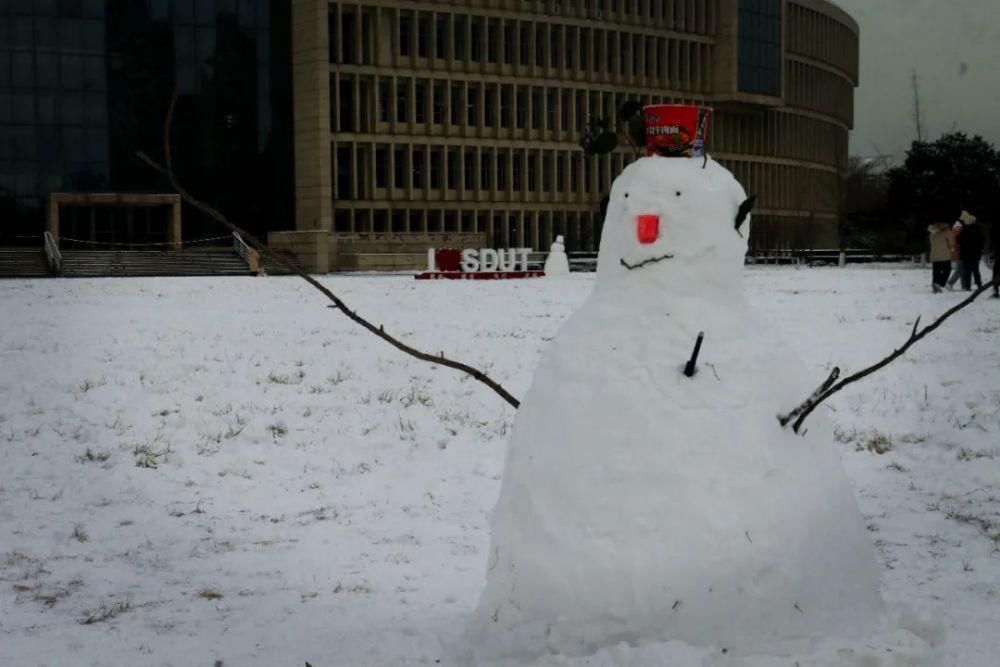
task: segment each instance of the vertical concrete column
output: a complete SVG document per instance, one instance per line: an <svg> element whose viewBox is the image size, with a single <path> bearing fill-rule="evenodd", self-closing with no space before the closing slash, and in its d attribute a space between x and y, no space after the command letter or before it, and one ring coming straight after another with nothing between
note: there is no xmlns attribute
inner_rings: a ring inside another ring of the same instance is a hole
<svg viewBox="0 0 1000 667"><path fill-rule="evenodd" d="M293 111L296 230L330 230L332 221L330 101L330 75L328 20L329 4L327 0L291 0L293 91Z"/></svg>
<svg viewBox="0 0 1000 667"><path fill-rule="evenodd" d="M48 197L47 208L47 228L57 244L59 240L59 203L56 194L50 193Z"/></svg>
<svg viewBox="0 0 1000 667"><path fill-rule="evenodd" d="M168 234L168 240L171 244L173 251L180 251L182 247L181 243L182 239L182 208L180 196L172 197L171 208L171 222ZM96 210L92 207L92 214Z"/></svg>

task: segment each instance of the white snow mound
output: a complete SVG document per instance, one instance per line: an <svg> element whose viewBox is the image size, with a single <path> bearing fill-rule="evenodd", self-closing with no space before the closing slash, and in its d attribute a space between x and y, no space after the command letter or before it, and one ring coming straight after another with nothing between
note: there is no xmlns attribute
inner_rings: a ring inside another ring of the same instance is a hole
<svg viewBox="0 0 1000 667"><path fill-rule="evenodd" d="M590 664L626 664L613 658L616 646L686 645L694 664L778 664L724 661L759 654L791 656L787 643L855 642L885 630L875 553L834 445L831 427L819 412L811 416L804 435L780 426L775 415L800 403L821 379L803 366L745 300L740 279L750 223L736 229L735 219L746 192L726 169L711 160L650 157L629 165L614 183L602 238L594 291L545 351L515 420L498 501L492 516L492 541L485 586L466 637L466 661L483 663L592 656ZM659 215L656 242L639 243L636 224L639 215ZM700 330L706 332L696 374L689 378L682 372ZM838 649L846 664L921 664L916 662L852 662ZM906 642L927 643L906 632Z"/></svg>

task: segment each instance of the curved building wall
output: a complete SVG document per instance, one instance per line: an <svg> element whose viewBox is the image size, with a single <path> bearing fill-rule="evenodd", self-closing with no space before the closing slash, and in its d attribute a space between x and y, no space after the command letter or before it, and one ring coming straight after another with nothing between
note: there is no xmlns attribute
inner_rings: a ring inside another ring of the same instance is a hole
<svg viewBox="0 0 1000 667"><path fill-rule="evenodd" d="M759 199L752 244L757 247L835 246L839 172L845 165L857 70L857 30L852 20L830 4L814 0L612 0L413 2L386 0L332 3L295 0L293 10L296 119L297 228L351 233L392 232L485 232L490 245L546 248L556 234L565 234L570 250L594 249L600 237L598 202L635 153L622 149L610 156L585 158L577 143L587 117L614 114L623 101L636 98L645 103L707 103L717 110L710 148ZM328 131L329 148L309 142ZM327 91L314 90L319 77L328 77Z"/></svg>

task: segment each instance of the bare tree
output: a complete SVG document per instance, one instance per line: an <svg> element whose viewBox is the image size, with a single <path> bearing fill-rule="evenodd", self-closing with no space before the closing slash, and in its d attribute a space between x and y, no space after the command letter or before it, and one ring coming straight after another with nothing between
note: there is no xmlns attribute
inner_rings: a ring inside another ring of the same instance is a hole
<svg viewBox="0 0 1000 667"><path fill-rule="evenodd" d="M498 383L477 368L448 358L442 352L438 355L432 355L409 346L385 331L383 326L374 324L353 310L327 287L279 254L273 253L256 237L228 220L220 211L192 196L179 182L173 170L171 147L171 134L174 112L178 99L178 92L176 88L170 101L164 124L164 163L160 164L142 151L137 152L137 156L148 165L166 177L174 189L184 201L206 214L234 233L238 233L246 243L257 251L262 259L269 260L303 279L329 299L345 316L396 348L418 359L450 368L464 373L487 386L499 395L516 410L520 402Z"/></svg>
<svg viewBox="0 0 1000 667"><path fill-rule="evenodd" d="M916 70L913 70L911 76L911 84L913 95L914 108L913 111L913 119L916 131L917 141L923 142L923 123L919 87L919 79Z"/></svg>

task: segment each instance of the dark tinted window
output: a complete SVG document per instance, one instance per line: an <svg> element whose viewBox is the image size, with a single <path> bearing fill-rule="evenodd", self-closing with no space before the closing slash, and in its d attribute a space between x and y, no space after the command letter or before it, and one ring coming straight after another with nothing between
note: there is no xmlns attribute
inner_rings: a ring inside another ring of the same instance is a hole
<svg viewBox="0 0 1000 667"><path fill-rule="evenodd" d="M774 96L781 96L782 53L781 48L781 0L739 0L739 52L738 89L743 92Z"/></svg>

